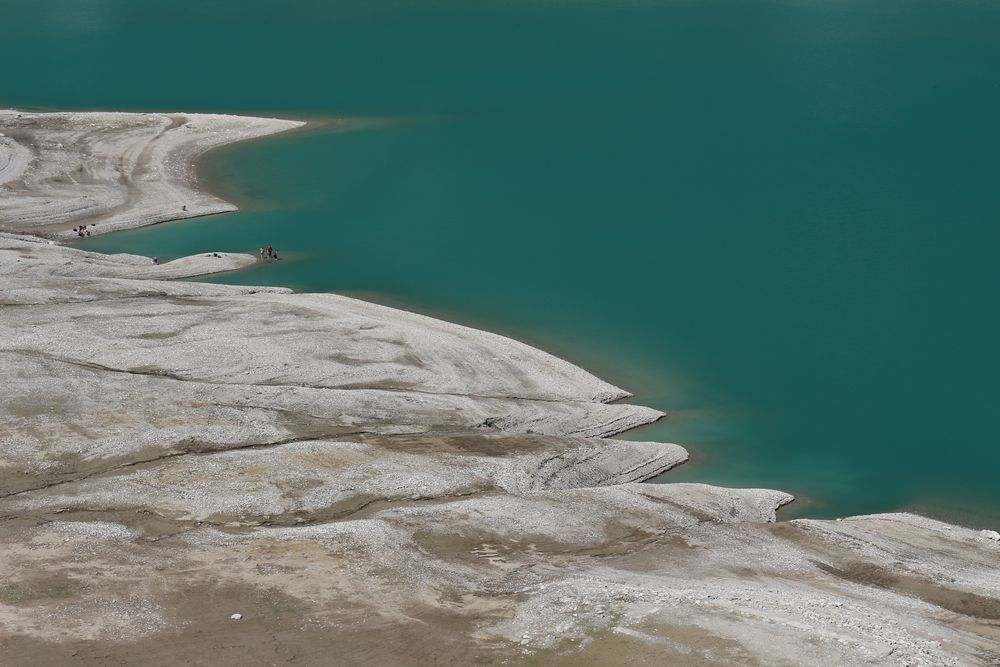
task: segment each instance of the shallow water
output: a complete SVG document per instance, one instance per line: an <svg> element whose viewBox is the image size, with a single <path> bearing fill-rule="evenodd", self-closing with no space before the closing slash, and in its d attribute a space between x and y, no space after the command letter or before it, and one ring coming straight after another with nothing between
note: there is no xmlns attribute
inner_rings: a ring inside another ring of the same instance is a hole
<svg viewBox="0 0 1000 667"><path fill-rule="evenodd" d="M791 513L832 516L915 507L976 523L1000 521L1000 450L994 425L1000 320L996 308L1000 157L1000 8L973 2L760 2L340 2L182 1L152 5L116 0L3 4L6 46L32 54L22 66L0 71L0 102L17 106L225 111L309 117L358 116L391 120L348 131L316 131L228 149L206 158L200 171L218 193L241 201L246 212L91 239L86 247L171 257L207 250L251 250L270 242L282 252L282 262L219 280L355 293L518 336L576 361L638 394L635 400L671 411L671 419L628 436L681 442L695 459L668 479L783 488L801 496Z"/></svg>

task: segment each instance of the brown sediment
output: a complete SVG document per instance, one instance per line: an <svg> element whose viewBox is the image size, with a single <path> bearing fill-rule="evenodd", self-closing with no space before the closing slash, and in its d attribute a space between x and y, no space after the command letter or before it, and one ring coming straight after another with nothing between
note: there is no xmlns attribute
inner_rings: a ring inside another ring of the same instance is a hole
<svg viewBox="0 0 1000 667"><path fill-rule="evenodd" d="M816 565L823 571L851 582L893 590L916 597L924 601L950 611L970 617L991 620L1000 619L1000 600L983 596L967 591L958 591L926 579L905 574L895 573L890 569L870 563L857 561L846 563L842 568L820 562Z"/></svg>

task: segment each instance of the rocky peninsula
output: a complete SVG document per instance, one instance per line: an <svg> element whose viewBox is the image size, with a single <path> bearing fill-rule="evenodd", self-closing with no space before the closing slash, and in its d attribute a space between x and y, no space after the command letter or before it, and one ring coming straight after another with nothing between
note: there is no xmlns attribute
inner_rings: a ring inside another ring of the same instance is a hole
<svg viewBox="0 0 1000 667"><path fill-rule="evenodd" d="M612 436L663 417L659 411L618 402L629 394L564 361L509 338L341 296L172 280L249 266L254 256L211 252L155 265L146 257L89 253L60 243L66 239L234 209L198 188L191 161L210 147L298 127L298 122L196 114L40 113L1 111L0 116L0 564L0 654L4 665L109 665L757 664L1000 665L1000 543L991 534L907 514L776 522L776 510L793 498L782 491L642 482L687 459L677 444L615 440Z"/></svg>

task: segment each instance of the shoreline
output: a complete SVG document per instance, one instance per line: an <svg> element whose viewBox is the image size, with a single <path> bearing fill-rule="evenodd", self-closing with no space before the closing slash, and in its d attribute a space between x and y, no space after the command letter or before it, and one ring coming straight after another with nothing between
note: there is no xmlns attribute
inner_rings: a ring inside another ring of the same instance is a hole
<svg viewBox="0 0 1000 667"><path fill-rule="evenodd" d="M254 664L264 653L319 666L333 651L347 662L394 664L418 661L495 664L544 659L551 664L592 664L604 654L636 659L862 665L873 661L929 664L990 663L1000 642L1000 582L995 575L1000 539L908 513L776 522L778 509L793 499L782 491L717 487L694 483L641 483L688 460L687 451L674 444L614 439L616 435L663 417L660 411L620 401L629 393L552 354L505 336L339 295L175 280L257 262L255 255L202 253L155 266L145 257L87 252L27 234L0 233L0 370L14 379L0 395L0 413L9 427L0 440L0 565L7 574L0 591L0 648L12 664L112 660L170 665L211 653L218 664ZM102 182L59 183L26 204L0 183L0 210L28 212L4 224L47 227L51 196L63 203L120 182L122 172L107 168ZM39 133L58 132L66 114L40 120ZM134 128L126 123L100 145L117 147ZM0 142L0 182L5 155L24 148ZM228 117L227 123L252 127L260 119ZM45 150L36 153L34 168L47 169ZM54 163L77 165L74 155Z"/></svg>
<svg viewBox="0 0 1000 667"><path fill-rule="evenodd" d="M88 234L101 234L235 210L235 206L200 189L194 166L198 158L214 148L305 126L302 122L208 114L61 113L40 115L12 110L0 110L0 125L5 129L3 142L32 147L0 172L0 181L18 196L0 199L0 230L15 233L29 231L41 237L65 241L78 237L70 228L86 222ZM56 128L39 132L36 124L39 118Z"/></svg>
<svg viewBox="0 0 1000 667"><path fill-rule="evenodd" d="M580 355L567 348L552 349L551 343L532 336L526 329L505 327L501 323L468 316L454 310L438 309L427 304L398 299L386 293L354 290L336 293L344 296L490 333L495 333L535 348L588 370L595 365L593 355ZM336 119L329 118L324 121L306 121L305 125L281 132L243 140L210 148L192 159L191 166L199 184L210 191L214 181L199 174L199 162L210 153L214 157L228 150L240 150L250 141L281 140L291 135L324 132L364 131L386 119L360 119L361 127L352 126L357 119L348 119L339 127ZM875 513L908 513L974 530L990 527L997 517L986 513L977 512L971 507L960 508L925 502L907 502L871 511ZM837 512L833 507L821 517L813 516L807 512L818 503L804 488L786 486L781 488L794 499L779 508L778 521L792 521L802 519L830 520L846 518L853 515ZM672 469L658 475L663 481L647 479L646 483L671 483L669 473L682 466L686 473L692 474L712 458L707 449L684 443L689 458ZM613 437L643 441L656 438L655 433L646 438L642 436L671 418L671 410L649 405L664 414L655 421L638 425ZM224 274L249 273L260 270L268 262L259 260L254 253L245 253L254 257L254 261L234 268L215 270L204 274L196 273L176 279L187 281ZM615 373L603 368L594 374L617 386L632 386L627 373ZM239 209L217 213L207 213L197 217L242 212L254 202L227 195L225 200L239 202ZM642 400L644 393L641 389L616 400ZM727 486L726 482L688 478L684 482L714 484ZM67 246L92 252L82 245L85 241L69 240ZM301 294L309 294L309 288L277 286ZM196 218L182 218L153 224L184 223ZM234 283L251 287L262 283ZM154 225L144 225L132 229L142 229ZM798 509L787 509L793 505Z"/></svg>

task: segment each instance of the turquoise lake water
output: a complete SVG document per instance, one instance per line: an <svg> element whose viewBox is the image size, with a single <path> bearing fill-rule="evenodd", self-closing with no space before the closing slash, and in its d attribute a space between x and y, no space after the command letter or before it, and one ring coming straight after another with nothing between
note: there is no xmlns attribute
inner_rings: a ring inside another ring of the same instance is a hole
<svg viewBox="0 0 1000 667"><path fill-rule="evenodd" d="M1000 4L912 0L636 2L519 1L337 2L46 0L1 3L6 51L27 54L22 63L0 70L0 104L22 107L220 111L313 118L356 117L383 119L348 131L316 131L244 145L206 157L200 172L217 193L240 202L245 212L92 239L87 248L173 257L208 250L250 250L271 242L285 257L279 264L218 279L356 294L513 335L578 362L637 394L636 401L670 411L671 419L627 436L681 442L693 452L693 461L668 479L783 488L801 498L784 515L833 516L911 508L987 526L1000 520L1000 450L997 433L1000 320L995 301L1000 277Z"/></svg>

